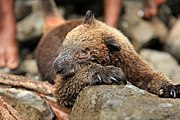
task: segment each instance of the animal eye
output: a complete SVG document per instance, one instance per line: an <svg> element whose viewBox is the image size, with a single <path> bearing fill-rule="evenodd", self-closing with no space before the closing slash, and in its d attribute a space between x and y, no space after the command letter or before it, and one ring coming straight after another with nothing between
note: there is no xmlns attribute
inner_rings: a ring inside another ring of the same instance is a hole
<svg viewBox="0 0 180 120"><path fill-rule="evenodd" d="M120 51L121 50L121 46L117 43L117 41L112 38L106 38L106 41L105 42L107 47L110 51L111 52Z"/></svg>
<svg viewBox="0 0 180 120"><path fill-rule="evenodd" d="M87 51L83 49L82 52L83 53L87 53Z"/></svg>
<svg viewBox="0 0 180 120"><path fill-rule="evenodd" d="M86 50L91 50L88 48L88 47L84 49Z"/></svg>

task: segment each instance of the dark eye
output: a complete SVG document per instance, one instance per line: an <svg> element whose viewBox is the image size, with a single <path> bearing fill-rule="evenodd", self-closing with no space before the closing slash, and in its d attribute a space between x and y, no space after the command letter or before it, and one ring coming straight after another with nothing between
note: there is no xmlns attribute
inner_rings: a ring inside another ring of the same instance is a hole
<svg viewBox="0 0 180 120"><path fill-rule="evenodd" d="M83 49L82 52L83 53L85 53L86 55L87 51Z"/></svg>
<svg viewBox="0 0 180 120"><path fill-rule="evenodd" d="M119 45L117 41L112 38L106 38L105 42L107 47L110 51L111 52L120 51L121 50L121 46Z"/></svg>

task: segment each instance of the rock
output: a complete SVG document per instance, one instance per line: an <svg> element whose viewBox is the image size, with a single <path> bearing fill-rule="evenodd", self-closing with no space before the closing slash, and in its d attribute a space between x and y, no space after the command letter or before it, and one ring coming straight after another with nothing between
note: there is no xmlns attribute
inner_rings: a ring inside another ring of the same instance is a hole
<svg viewBox="0 0 180 120"><path fill-rule="evenodd" d="M179 18L174 25L170 31L168 36L167 38L166 45L165 47L167 51L169 51L180 63L180 51L179 53L180 49L180 18Z"/></svg>
<svg viewBox="0 0 180 120"><path fill-rule="evenodd" d="M149 93L145 91L131 85L122 86L114 85L102 85L98 86L86 87L80 94L77 98L71 113L71 120L156 120L166 119L171 120L178 120L179 117L180 119L180 99L176 99L160 98L157 96Z"/></svg>
<svg viewBox="0 0 180 120"><path fill-rule="evenodd" d="M2 99L1 95L0 97L0 110L1 108L0 115L0 119L3 120L20 120L18 116L19 116L16 110Z"/></svg>
<svg viewBox="0 0 180 120"><path fill-rule="evenodd" d="M176 67L171 71L169 76L173 83L178 84L180 84L180 73L179 75L180 71L180 66L179 66L177 67Z"/></svg>
<svg viewBox="0 0 180 120"><path fill-rule="evenodd" d="M8 69L10 68L5 67L4 68L0 68L0 73L5 73L17 75L23 75L24 73L25 72L19 69L20 68L13 70Z"/></svg>
<svg viewBox="0 0 180 120"><path fill-rule="evenodd" d="M38 70L36 60L34 59L27 59L23 61L20 68L22 72L23 71L27 73L34 74L38 74Z"/></svg>
<svg viewBox="0 0 180 120"><path fill-rule="evenodd" d="M169 28L170 24L170 20L172 16L172 11L168 5L167 4L163 4L159 7L158 12L158 17L162 22L163 20L163 24L164 22Z"/></svg>
<svg viewBox="0 0 180 120"><path fill-rule="evenodd" d="M154 30L152 26L149 22L142 19L141 17L143 14L142 9L143 11L143 5L142 1L124 1L125 10L126 12L124 16L123 17L122 25L122 29L125 33L125 34L127 33L132 40L132 41L137 49L141 48L144 44L151 40L155 35Z"/></svg>
<svg viewBox="0 0 180 120"><path fill-rule="evenodd" d="M133 0L126 0L128 1L124 1L125 10L125 14L124 14L120 28L130 39L137 50L138 50L143 47L144 47L144 44L146 47L149 42L150 44L150 41L156 38L163 40L166 36L168 31L167 28L163 22L157 17L153 17L152 19L148 20L144 20L142 17L144 13L143 14L144 5L142 1L136 1L138 0L131 1Z"/></svg>
<svg viewBox="0 0 180 120"><path fill-rule="evenodd" d="M12 103L12 107L13 105L15 109L23 118L22 120L51 120L54 116L54 114L51 109L49 104L46 100L46 99L40 97L37 93L25 90L12 88L7 88L4 87L0 88L0 94L6 96L4 97L8 98L8 102L6 103ZM53 97L52 99L54 99ZM29 117L31 118L28 118ZM37 119L38 118L40 119Z"/></svg>
<svg viewBox="0 0 180 120"><path fill-rule="evenodd" d="M154 69L160 72L162 72L169 76L174 68L178 66L178 64L176 60L168 53L166 52L162 52L154 50L146 49L142 49L140 53L140 54L145 60L151 64Z"/></svg>
<svg viewBox="0 0 180 120"><path fill-rule="evenodd" d="M16 26L17 30L17 40L21 42L33 39L33 38L40 37L42 35L43 29L44 18L42 9L41 8L38 3L38 1L32 1L32 3L30 2L31 3L33 8L32 7L32 12L26 17L20 21L16 23L18 24ZM58 12L60 16L64 16L64 8L62 7L58 7Z"/></svg>
<svg viewBox="0 0 180 120"><path fill-rule="evenodd" d="M9 104L17 111L19 119L17 120L44 120L45 118L44 119L43 114L36 109L30 106L19 102L11 98L9 98L5 96L3 96L3 99ZM14 120L12 119L2 119L5 120Z"/></svg>
<svg viewBox="0 0 180 120"><path fill-rule="evenodd" d="M22 20L18 22L16 27L17 29L17 37L18 41L23 41L28 40L33 38L38 37L42 34L43 26L43 17L42 12L38 11L37 12L33 12L28 16Z"/></svg>
<svg viewBox="0 0 180 120"><path fill-rule="evenodd" d="M15 1L14 7L15 17L16 15L16 20L21 20L22 19L32 12L32 6L31 8L32 5L33 4L29 2L33 2L28 0L28 1L20 0L16 1Z"/></svg>
<svg viewBox="0 0 180 120"><path fill-rule="evenodd" d="M170 0L167 0L167 3L170 7L172 11L173 15L178 16L179 16L180 12L180 7L179 9L180 1L178 0L172 0L174 1Z"/></svg>
<svg viewBox="0 0 180 120"><path fill-rule="evenodd" d="M151 26L153 27L154 33L155 34L154 37L159 38L162 42L164 40L168 32L168 30L164 23L157 18L152 18L152 20L150 22Z"/></svg>

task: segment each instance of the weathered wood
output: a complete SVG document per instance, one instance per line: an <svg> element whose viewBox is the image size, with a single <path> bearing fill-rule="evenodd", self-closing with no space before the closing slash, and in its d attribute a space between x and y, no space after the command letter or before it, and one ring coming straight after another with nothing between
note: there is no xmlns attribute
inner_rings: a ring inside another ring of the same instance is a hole
<svg viewBox="0 0 180 120"><path fill-rule="evenodd" d="M0 120L21 120L18 118L18 114L17 111L13 109L10 105L5 102L4 101L0 95Z"/></svg>
<svg viewBox="0 0 180 120"><path fill-rule="evenodd" d="M54 91L53 85L51 85L51 84L47 82L43 82L35 80L29 79L31 78L26 78L22 76L11 75L3 73L0 73L0 85L7 85L15 87L25 88L30 90L34 90L33 91L47 95L53 95L53 91Z"/></svg>

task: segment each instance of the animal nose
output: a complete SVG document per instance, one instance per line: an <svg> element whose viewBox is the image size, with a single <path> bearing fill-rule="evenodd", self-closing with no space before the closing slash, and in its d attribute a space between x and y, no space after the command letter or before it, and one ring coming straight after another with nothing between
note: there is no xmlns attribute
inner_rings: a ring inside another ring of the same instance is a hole
<svg viewBox="0 0 180 120"><path fill-rule="evenodd" d="M61 64L62 63L58 61L60 60L56 59L54 63L54 69L56 72L57 73L62 73L65 67Z"/></svg>

